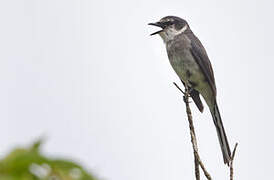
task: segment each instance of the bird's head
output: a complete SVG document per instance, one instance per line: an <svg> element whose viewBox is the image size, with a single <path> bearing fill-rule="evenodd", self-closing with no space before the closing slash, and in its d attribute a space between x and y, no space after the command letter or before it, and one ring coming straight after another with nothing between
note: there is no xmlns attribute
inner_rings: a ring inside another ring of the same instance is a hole
<svg viewBox="0 0 274 180"><path fill-rule="evenodd" d="M151 34L152 35L154 35L159 34L165 42L169 41L174 39L174 37L180 34L187 32L189 29L188 23L185 20L175 16L166 16L159 21L155 23L150 23L147 25L151 25L156 26L161 28L162 29L158 31Z"/></svg>

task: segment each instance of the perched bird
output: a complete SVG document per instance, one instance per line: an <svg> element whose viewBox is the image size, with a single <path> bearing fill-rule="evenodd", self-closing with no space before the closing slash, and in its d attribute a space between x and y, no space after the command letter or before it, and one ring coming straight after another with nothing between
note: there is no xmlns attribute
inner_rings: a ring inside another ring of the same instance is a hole
<svg viewBox="0 0 274 180"><path fill-rule="evenodd" d="M216 128L219 141L221 148L224 161L225 164L229 165L231 158L231 153L229 145L218 107L216 99L216 88L214 76L212 67L206 51L203 46L199 40L194 34L185 20L178 17L172 16L168 16L163 18L159 21L155 23L149 23L149 25L157 26L162 29L150 35L159 34L165 43L168 56L170 63L174 70L181 80L184 85L190 89L190 95L196 105L202 113L204 108L200 97L200 93L209 107Z"/></svg>

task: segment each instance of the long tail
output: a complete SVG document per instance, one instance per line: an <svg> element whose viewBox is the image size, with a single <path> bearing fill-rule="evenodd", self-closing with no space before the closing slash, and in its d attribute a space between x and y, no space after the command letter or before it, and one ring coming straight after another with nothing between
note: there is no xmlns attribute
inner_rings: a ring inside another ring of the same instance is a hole
<svg viewBox="0 0 274 180"><path fill-rule="evenodd" d="M216 101L214 107L210 110L212 115L217 132L218 137L222 152L225 165L226 163L228 166L231 160L231 153L229 145L225 131L223 125L222 121L218 107Z"/></svg>

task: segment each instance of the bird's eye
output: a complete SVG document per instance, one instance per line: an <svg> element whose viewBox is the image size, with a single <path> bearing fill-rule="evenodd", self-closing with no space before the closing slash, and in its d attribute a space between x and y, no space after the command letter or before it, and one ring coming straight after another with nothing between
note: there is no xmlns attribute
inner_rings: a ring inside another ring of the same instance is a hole
<svg viewBox="0 0 274 180"><path fill-rule="evenodd" d="M165 23L166 26L169 26L175 23L172 21L168 21L166 22Z"/></svg>

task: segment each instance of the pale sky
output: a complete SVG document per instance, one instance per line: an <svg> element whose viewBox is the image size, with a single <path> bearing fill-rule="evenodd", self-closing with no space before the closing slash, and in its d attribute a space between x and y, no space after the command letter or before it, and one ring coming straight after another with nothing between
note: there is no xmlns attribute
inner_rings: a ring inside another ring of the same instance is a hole
<svg viewBox="0 0 274 180"><path fill-rule="evenodd" d="M237 0L224 1L210 0L184 1L134 0L99 1L81 0L10 0L0 2L0 80L1 84L0 93L0 158L17 145L27 145L40 136L48 137L44 147L45 154L55 157L59 156L71 158L83 164L104 180L163 180L194 179L193 158L184 104L181 95L171 82L179 80L169 64L164 45L160 37L151 37L148 35L158 29L146 25L168 15L175 15L186 19L207 50L214 69L217 87L217 99L231 147L238 141L239 145L235 160L235 179L247 179L252 180L272 178L272 163L274 159L273 102L273 62L274 22L273 1ZM228 168L224 165L214 125L208 109L201 115L192 103L193 114L200 154L209 171L214 179L228 179Z"/></svg>

